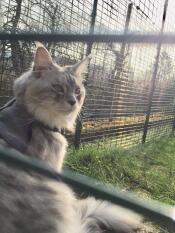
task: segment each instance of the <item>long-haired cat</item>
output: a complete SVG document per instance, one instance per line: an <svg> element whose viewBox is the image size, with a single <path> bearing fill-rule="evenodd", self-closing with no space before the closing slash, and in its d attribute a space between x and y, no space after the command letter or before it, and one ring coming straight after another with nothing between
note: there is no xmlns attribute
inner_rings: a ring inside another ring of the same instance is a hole
<svg viewBox="0 0 175 233"><path fill-rule="evenodd" d="M14 86L15 100L8 103L0 112L0 131L1 145L10 147L18 151L45 161L55 168L61 170L67 143L65 138L58 132L62 128L72 128L83 103L85 96L85 90L83 83L82 75L88 63L88 57L77 64L70 66L61 67L54 63L49 53L44 46L40 44L37 48L32 68L16 80ZM8 164L0 163L0 233L88 233L115 232L133 232L140 222L140 218L132 212L111 204L105 201L97 200L91 197L83 200L79 200L69 187L65 184L61 182L55 182L43 177L41 177L32 172L28 173L27 171L19 170Z"/></svg>

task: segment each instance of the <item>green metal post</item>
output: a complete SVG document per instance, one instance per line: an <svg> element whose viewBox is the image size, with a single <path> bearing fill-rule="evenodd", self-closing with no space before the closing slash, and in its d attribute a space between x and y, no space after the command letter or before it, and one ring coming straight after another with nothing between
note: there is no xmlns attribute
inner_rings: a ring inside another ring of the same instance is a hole
<svg viewBox="0 0 175 233"><path fill-rule="evenodd" d="M77 120L75 133L74 140L74 145L76 149L78 149L80 145L81 138L82 124L83 114L83 110ZM91 22L89 32L90 35L93 35L94 33L95 22L97 11L98 0L94 0L92 12L91 17ZM89 55L91 53L93 42L91 41L87 44L86 55ZM88 80L88 77L86 77L86 80Z"/></svg>
<svg viewBox="0 0 175 233"><path fill-rule="evenodd" d="M116 82L113 93L111 106L110 111L110 118L112 118L112 112L114 105L115 98L116 100L117 98L119 102L120 92L120 86L117 91L117 96L116 93L117 85L120 85L118 81L121 79L121 75L124 67L124 63L126 48L126 44L124 41L121 45L120 52L119 51L120 57L118 62L118 57L116 57L116 62L114 70L117 70L117 74L115 75L117 84ZM128 5L126 18L124 30L124 34L127 34L129 29L129 25L131 17L133 7L133 3L129 3ZM115 103L115 109L117 109L117 103Z"/></svg>
<svg viewBox="0 0 175 233"><path fill-rule="evenodd" d="M146 141L147 134L148 130L149 121L151 112L152 103L155 87L157 75L159 63L160 57L161 47L162 43L158 43L157 50L156 58L155 59L155 63L154 65L152 78L151 83L149 95L147 110L146 117L143 130L142 143L145 143ZM162 24L160 34L161 35L163 34L165 22L167 12L168 2L170 0L165 0L164 7L163 15L162 20Z"/></svg>

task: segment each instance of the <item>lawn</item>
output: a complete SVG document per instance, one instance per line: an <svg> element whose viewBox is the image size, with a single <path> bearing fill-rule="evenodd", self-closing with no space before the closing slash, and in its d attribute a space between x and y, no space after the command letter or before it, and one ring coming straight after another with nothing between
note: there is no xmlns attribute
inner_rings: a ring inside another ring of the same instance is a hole
<svg viewBox="0 0 175 233"><path fill-rule="evenodd" d="M135 192L142 198L151 198L168 204L175 205L175 137L167 137L156 142L138 146L131 149L123 149L116 146L118 145L111 145L107 144L103 147L98 144L92 144L86 145L77 150L71 148L69 150L66 162L66 166L67 166L81 173L95 178L103 182L112 184L119 187L124 190ZM152 231L155 232L165 232L163 231Z"/></svg>

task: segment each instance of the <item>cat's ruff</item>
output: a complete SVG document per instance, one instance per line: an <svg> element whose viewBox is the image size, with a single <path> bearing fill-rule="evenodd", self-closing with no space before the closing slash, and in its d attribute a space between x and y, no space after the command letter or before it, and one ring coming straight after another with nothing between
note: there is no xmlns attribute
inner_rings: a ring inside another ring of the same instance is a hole
<svg viewBox="0 0 175 233"><path fill-rule="evenodd" d="M61 129L56 128L52 128L46 125L40 121L38 120L28 112L24 106L16 103L16 99L14 98L2 107L0 109L0 138L7 142L9 146L13 147L14 148L22 153L27 153L27 150L28 144L31 138L32 128L33 124L34 125L53 132L61 133Z"/></svg>

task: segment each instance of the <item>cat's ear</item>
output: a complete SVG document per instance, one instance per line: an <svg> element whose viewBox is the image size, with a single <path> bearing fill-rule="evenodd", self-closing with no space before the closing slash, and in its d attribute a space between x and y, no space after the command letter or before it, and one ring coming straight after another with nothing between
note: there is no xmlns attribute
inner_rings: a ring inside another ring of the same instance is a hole
<svg viewBox="0 0 175 233"><path fill-rule="evenodd" d="M44 46L44 45L38 42L36 42L36 45L37 47L34 60L33 71L34 71L38 72L37 71L41 72L41 71L50 69L50 68L53 64L52 58L51 57L48 51Z"/></svg>
<svg viewBox="0 0 175 233"><path fill-rule="evenodd" d="M75 76L80 77L81 77L81 75L85 72L86 72L89 62L91 58L91 55L89 55L81 61L71 67L71 69Z"/></svg>

